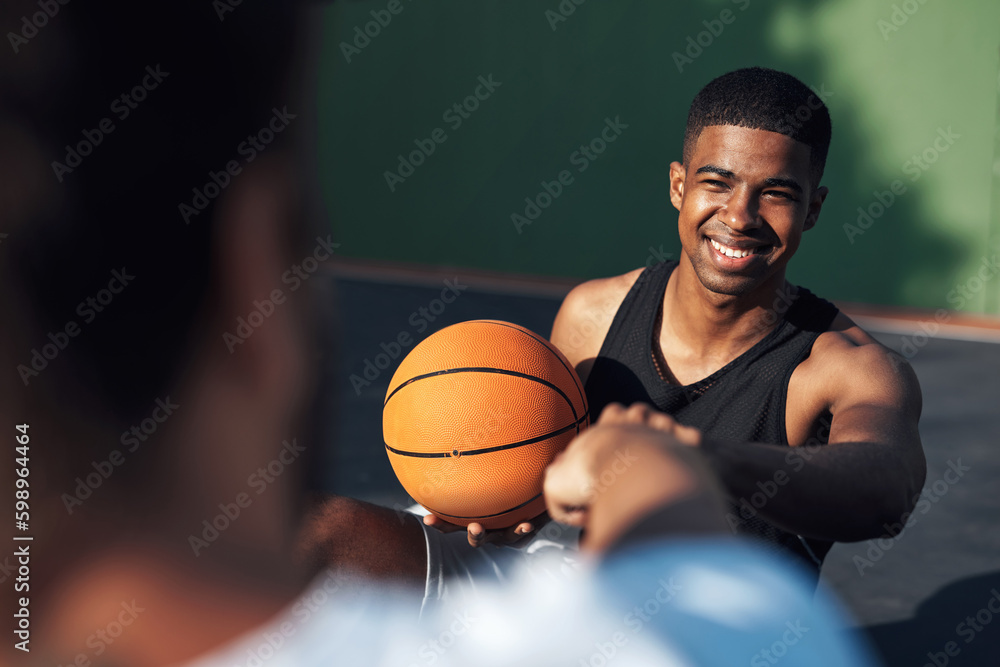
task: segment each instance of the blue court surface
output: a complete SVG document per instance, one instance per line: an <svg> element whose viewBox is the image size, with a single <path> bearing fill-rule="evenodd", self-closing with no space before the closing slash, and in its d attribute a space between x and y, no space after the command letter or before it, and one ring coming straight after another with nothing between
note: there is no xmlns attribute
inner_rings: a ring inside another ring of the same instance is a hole
<svg viewBox="0 0 1000 667"><path fill-rule="evenodd" d="M896 539L836 545L823 564L823 584L833 590L874 643L888 665L1000 665L1000 461L1000 341L993 331L942 330L933 336L923 335L917 321L858 317L858 321L889 348L905 351L919 378L924 400L920 429L928 464L927 482L910 524ZM536 284L455 272L415 273L340 268L327 272L324 294L339 328L321 379L320 435L325 448L312 483L317 488L389 506L409 505L409 498L397 482L386 457L381 434L381 404L394 369L412 345L445 325L472 319L499 319L515 322L547 337L567 283Z"/></svg>

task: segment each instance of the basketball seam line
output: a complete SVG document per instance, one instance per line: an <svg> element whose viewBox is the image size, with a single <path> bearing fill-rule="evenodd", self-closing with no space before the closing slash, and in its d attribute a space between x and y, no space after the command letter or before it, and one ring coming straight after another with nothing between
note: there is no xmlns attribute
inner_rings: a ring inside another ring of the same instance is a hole
<svg viewBox="0 0 1000 667"><path fill-rule="evenodd" d="M566 426L549 433L519 442L462 452L457 457L451 452L414 452L396 449L387 444L384 446L391 452L403 456L419 458L459 458L472 455L490 453L520 447L542 441L562 434L579 426L587 417L589 413L585 412L580 418Z"/></svg>
<svg viewBox="0 0 1000 667"><path fill-rule="evenodd" d="M502 322L489 320L483 320L485 322L514 329L544 344L548 347L558 350L556 346L549 341L542 338L529 330L525 330ZM568 371L570 371L570 375L574 382L574 384L581 396L583 403L586 404L585 392L579 382L578 376L557 354L557 358L562 366Z"/></svg>
<svg viewBox="0 0 1000 667"><path fill-rule="evenodd" d="M447 514L424 506L425 508L434 513L445 517L461 519L485 519L498 517L526 506L537 499L542 496L541 492L535 496L524 502L516 506L494 514L479 516L463 516Z"/></svg>
<svg viewBox="0 0 1000 667"><path fill-rule="evenodd" d="M521 372L489 367L461 367L436 371L411 378L394 389L386 399L383 406L384 409L393 396L403 388L419 380L449 374L467 372L478 372L502 374L519 377L540 383L557 392L568 404L575 420L577 416L575 407L567 395L556 385L542 378Z"/></svg>

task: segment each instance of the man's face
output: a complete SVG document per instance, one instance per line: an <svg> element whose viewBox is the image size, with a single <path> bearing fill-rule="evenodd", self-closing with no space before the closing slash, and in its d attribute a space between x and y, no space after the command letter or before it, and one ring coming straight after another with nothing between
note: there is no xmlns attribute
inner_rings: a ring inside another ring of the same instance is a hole
<svg viewBox="0 0 1000 667"><path fill-rule="evenodd" d="M809 177L810 147L779 133L727 125L706 127L699 135L687 165L671 164L671 201L679 211L679 233L682 246L701 283L711 292L736 296L748 293L778 273L783 274L785 266L798 247L802 232L815 224L827 189L812 187Z"/></svg>

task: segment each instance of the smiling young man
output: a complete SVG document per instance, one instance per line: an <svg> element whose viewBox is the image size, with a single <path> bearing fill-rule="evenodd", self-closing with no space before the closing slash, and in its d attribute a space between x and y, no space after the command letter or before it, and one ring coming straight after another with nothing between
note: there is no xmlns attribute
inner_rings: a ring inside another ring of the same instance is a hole
<svg viewBox="0 0 1000 667"><path fill-rule="evenodd" d="M689 115L682 162L670 165L670 198L677 210L682 259L582 284L565 297L550 337L580 372L593 416L625 412L701 451L729 499L725 519L733 533L755 537L765 548L800 557L815 576L834 541L859 541L900 530L923 485L926 469L917 426L922 403L917 379L905 361L875 341L829 303L785 281L785 269L806 230L815 225L828 189L819 186L830 138L830 115L818 96L791 75L755 67L729 73L709 83L694 99ZM541 518L501 531L485 531L474 523L466 530L426 516L421 537L415 521L398 523L390 510L335 497L321 504L310 521L302 551L318 565L335 566L349 561L379 565L374 571L391 570L396 559L410 560L410 571L426 568L425 602L449 598L453 589L475 588L479 579L502 581L525 560L512 549L474 549L486 543L525 542L542 523ZM593 505L609 499L583 483L569 502L547 497L553 516L571 525L581 526ZM531 558L573 544L575 533L553 526L541 531L522 553ZM631 489L637 494L654 493L647 476ZM669 491L670 481L661 479L658 491ZM579 469L596 469L596 458Z"/></svg>
<svg viewBox="0 0 1000 667"><path fill-rule="evenodd" d="M683 147L683 161L670 164L670 199L679 212L680 260L578 285L566 298L557 316L551 338L580 371L594 416L610 403L646 403L700 432L699 445L729 495L729 527L801 557L817 572L834 541L862 540L893 532L892 526L904 524L927 472L917 427L922 402L916 377L906 362L870 337L830 303L786 282L785 271L805 232L815 225L829 190L820 186L831 132L828 109L808 87L788 74L759 67L731 72L710 82L696 97L689 112Z"/></svg>

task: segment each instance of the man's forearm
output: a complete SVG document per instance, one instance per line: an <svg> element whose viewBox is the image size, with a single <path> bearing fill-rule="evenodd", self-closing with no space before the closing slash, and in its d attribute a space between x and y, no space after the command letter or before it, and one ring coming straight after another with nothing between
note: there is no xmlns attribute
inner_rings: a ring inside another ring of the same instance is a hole
<svg viewBox="0 0 1000 667"><path fill-rule="evenodd" d="M867 443L841 443L819 446L791 447L758 443L745 443L707 440L701 444L707 461L718 476L725 491L738 505L741 516L756 513L783 529L805 536L836 541L857 541L876 537L887 532L886 526L898 522L904 513L910 511L923 484L923 472L905 454L886 445Z"/></svg>
<svg viewBox="0 0 1000 667"><path fill-rule="evenodd" d="M312 508L305 521L299 543L299 557L316 572L325 567L348 571L371 578L389 578L422 586L426 576L426 545L419 519L407 513L340 496L326 496L314 499Z"/></svg>

